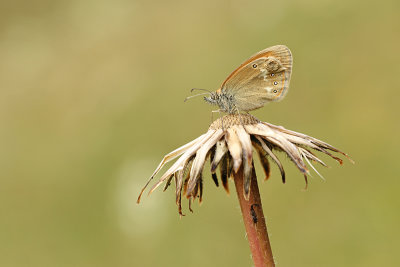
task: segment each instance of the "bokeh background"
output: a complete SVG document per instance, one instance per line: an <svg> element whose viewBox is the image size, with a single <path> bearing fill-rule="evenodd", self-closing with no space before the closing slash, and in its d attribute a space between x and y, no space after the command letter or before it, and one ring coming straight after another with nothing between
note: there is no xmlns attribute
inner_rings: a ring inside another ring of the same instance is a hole
<svg viewBox="0 0 400 267"><path fill-rule="evenodd" d="M174 189L156 191L151 197L145 197L139 206L135 202L139 191L165 154L207 131L212 108L199 98L183 103L193 87L215 90L232 70L253 53L276 44L287 44L294 56L294 70L289 93L282 102L270 104L252 113L260 119L322 139L350 154L357 163L353 165L346 161L343 167L322 155L331 168L319 169L326 181L314 175L306 192L302 176L287 158L280 154L287 171L287 184L281 184L278 170L273 166L271 180L260 184L274 255L278 266L399 266L399 176L400 170L399 157L400 37L399 0L367 1L328 0L284 1L238 0L232 1L77 1L21 0L1 2L0 14L0 266L251 266L252 262L233 185L230 196L206 178L204 203L194 205L194 214L189 213L184 202L185 217L180 220L174 201Z"/></svg>

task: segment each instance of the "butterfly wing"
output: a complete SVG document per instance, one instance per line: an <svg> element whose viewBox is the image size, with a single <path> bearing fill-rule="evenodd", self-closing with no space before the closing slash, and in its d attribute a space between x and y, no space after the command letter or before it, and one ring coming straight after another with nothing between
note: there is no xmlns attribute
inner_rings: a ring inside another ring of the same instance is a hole
<svg viewBox="0 0 400 267"><path fill-rule="evenodd" d="M267 102L274 101L278 101L284 98L288 90L292 68L292 55L289 49L283 45L272 46L257 53L241 64L236 70L232 72L222 84L221 89L217 90L233 97L237 108L242 111L250 111L261 107Z"/></svg>

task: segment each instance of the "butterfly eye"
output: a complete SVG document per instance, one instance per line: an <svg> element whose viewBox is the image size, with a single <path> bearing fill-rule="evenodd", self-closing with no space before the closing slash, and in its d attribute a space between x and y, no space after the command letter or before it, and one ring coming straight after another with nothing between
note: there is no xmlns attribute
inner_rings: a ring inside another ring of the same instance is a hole
<svg viewBox="0 0 400 267"><path fill-rule="evenodd" d="M275 85L277 85L279 83L275 81L274 84Z"/></svg>
<svg viewBox="0 0 400 267"><path fill-rule="evenodd" d="M277 93L277 90L273 90L274 93Z"/></svg>
<svg viewBox="0 0 400 267"><path fill-rule="evenodd" d="M257 68L257 64L253 64L252 66L253 68Z"/></svg>
<svg viewBox="0 0 400 267"><path fill-rule="evenodd" d="M276 75L273 73L271 73L270 76L273 77Z"/></svg>

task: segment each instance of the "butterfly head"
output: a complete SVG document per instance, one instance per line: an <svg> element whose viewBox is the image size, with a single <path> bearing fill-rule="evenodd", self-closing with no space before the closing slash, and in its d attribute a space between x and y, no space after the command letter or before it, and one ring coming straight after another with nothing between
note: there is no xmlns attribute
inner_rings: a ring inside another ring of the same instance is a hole
<svg viewBox="0 0 400 267"><path fill-rule="evenodd" d="M236 108L234 96L229 94L224 91L221 91L221 89L218 89L218 90L214 92L210 92L209 96L204 98L205 101L210 104L219 106L220 110L220 111L225 112L231 114L237 112L237 108Z"/></svg>

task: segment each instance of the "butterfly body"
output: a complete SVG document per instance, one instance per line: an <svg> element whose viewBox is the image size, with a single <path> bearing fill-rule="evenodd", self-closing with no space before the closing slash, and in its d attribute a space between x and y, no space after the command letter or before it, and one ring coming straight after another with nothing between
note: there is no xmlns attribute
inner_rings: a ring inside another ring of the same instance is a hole
<svg viewBox="0 0 400 267"><path fill-rule="evenodd" d="M243 111L251 111L262 107L268 102L277 101L281 100L287 93L289 85L292 67L292 56L290 51L285 45L277 45L263 50L257 53L244 62L234 71L226 79L217 91L210 93L210 97L204 97L205 101L211 104L218 105L221 111L231 114Z"/></svg>
<svg viewBox="0 0 400 267"><path fill-rule="evenodd" d="M234 100L234 96L225 91L220 93L216 92L211 92L209 97L204 97L204 100L209 103L215 105L219 106L220 110L220 111L232 114L237 112L237 108Z"/></svg>

